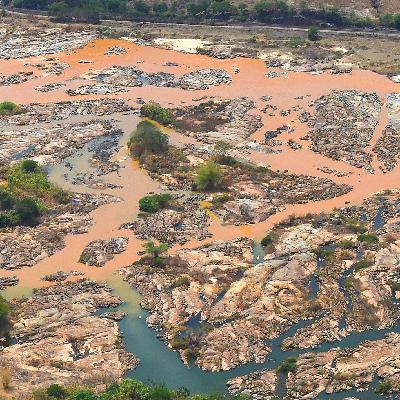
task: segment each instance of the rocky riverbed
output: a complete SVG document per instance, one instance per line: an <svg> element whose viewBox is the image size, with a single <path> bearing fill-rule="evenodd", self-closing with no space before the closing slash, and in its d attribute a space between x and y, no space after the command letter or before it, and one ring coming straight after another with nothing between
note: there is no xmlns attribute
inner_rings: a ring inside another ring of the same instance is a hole
<svg viewBox="0 0 400 400"><path fill-rule="evenodd" d="M19 395L28 394L35 389L55 383L71 385L77 382L103 385L118 380L129 369L133 368L139 361L124 350L120 333L117 323L108 318L95 315L95 311L103 307L114 307L120 304L120 299L111 293L104 284L83 280L79 282L58 284L49 288L41 289L34 294L32 298L15 303L16 311L12 318L13 326L10 334L14 343L0 352L0 361L2 368L10 369L11 375L10 391Z"/></svg>

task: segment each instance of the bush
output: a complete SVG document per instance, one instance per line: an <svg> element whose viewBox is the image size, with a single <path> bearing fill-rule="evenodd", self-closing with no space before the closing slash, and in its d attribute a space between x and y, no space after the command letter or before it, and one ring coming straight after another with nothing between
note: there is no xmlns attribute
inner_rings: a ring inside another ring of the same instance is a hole
<svg viewBox="0 0 400 400"><path fill-rule="evenodd" d="M376 390L376 393L383 394L389 394L392 389L392 385L390 381L386 380L382 381L384 382L381 382Z"/></svg>
<svg viewBox="0 0 400 400"><path fill-rule="evenodd" d="M166 207L171 199L171 195L167 193L163 194L158 194L146 196L140 199L139 202L139 207L140 211L151 213L154 213L158 211L158 210Z"/></svg>
<svg viewBox="0 0 400 400"><path fill-rule="evenodd" d="M394 19L394 27L398 30L400 30L400 14L399 14L395 16Z"/></svg>
<svg viewBox="0 0 400 400"><path fill-rule="evenodd" d="M315 27L313 26L308 29L308 39L311 41L318 41L320 39L320 35L319 30Z"/></svg>
<svg viewBox="0 0 400 400"><path fill-rule="evenodd" d="M8 101L3 101L5 102L0 103L0 115L8 114L12 115L13 114L18 114L23 112L22 108L18 105L12 102Z"/></svg>
<svg viewBox="0 0 400 400"><path fill-rule="evenodd" d="M138 125L133 135L129 141L128 146L131 152L134 156L139 157L144 156L148 154L158 154L168 150L168 136L161 132L160 129L150 122L146 121L141 121Z"/></svg>
<svg viewBox="0 0 400 400"><path fill-rule="evenodd" d="M190 286L190 279L186 276L181 276L174 282L173 287L178 288L176 287L181 287L186 286L186 287Z"/></svg>
<svg viewBox="0 0 400 400"><path fill-rule="evenodd" d="M62 399L66 396L66 392L64 388L58 384L52 384L47 388L46 392L48 396L58 399Z"/></svg>
<svg viewBox="0 0 400 400"><path fill-rule="evenodd" d="M215 188L220 182L221 178L221 170L220 166L212 161L208 161L200 166L197 171L197 176L195 181L196 185L199 190L211 190Z"/></svg>
<svg viewBox="0 0 400 400"><path fill-rule="evenodd" d="M273 242L273 235L270 233L269 233L260 241L262 242L260 242L262 246L266 247L272 244Z"/></svg>
<svg viewBox="0 0 400 400"><path fill-rule="evenodd" d="M362 259L358 261L353 265L354 269L356 272L362 269L368 268L369 267L373 265L373 261L365 258Z"/></svg>
<svg viewBox="0 0 400 400"><path fill-rule="evenodd" d="M9 306L6 300L0 295L0 318L3 318L7 316L9 312Z"/></svg>
<svg viewBox="0 0 400 400"><path fill-rule="evenodd" d="M162 124L168 124L172 122L173 120L173 114L171 110L161 107L161 105L155 102L150 102L142 106L140 111L142 116L149 118Z"/></svg>
<svg viewBox="0 0 400 400"><path fill-rule="evenodd" d="M21 223L30 225L36 223L38 218L40 215L40 209L37 203L34 199L30 198L26 198L19 201L16 205L15 209L18 216L21 222Z"/></svg>
<svg viewBox="0 0 400 400"><path fill-rule="evenodd" d="M21 164L21 166L22 170L26 173L31 173L35 172L39 170L39 166L37 162L33 160L27 159L29 160L23 160Z"/></svg>
<svg viewBox="0 0 400 400"><path fill-rule="evenodd" d="M295 356L291 356L282 362L278 368L278 372L282 372L284 373L291 372L295 372L297 368L297 357Z"/></svg>

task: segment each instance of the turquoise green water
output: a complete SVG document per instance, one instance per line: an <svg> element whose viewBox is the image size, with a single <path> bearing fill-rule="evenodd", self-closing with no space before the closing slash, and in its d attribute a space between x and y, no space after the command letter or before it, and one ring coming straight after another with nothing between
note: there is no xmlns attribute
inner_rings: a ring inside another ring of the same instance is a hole
<svg viewBox="0 0 400 400"><path fill-rule="evenodd" d="M164 383L173 388L186 387L193 393L207 392L212 393L226 391L226 380L262 369L269 369L276 368L286 357L307 352L327 351L336 347L354 347L366 340L377 340L382 338L390 332L400 332L400 323L391 329L350 334L340 342L325 343L313 350L306 350L285 352L280 347L282 340L294 334L296 330L310 323L310 321L303 321L293 326L284 334L277 339L268 341L272 351L266 362L261 364L249 363L230 371L222 372L205 372L195 366L187 367L183 364L178 354L170 349L165 343L158 339L155 331L147 326L145 320L148 313L140 307L141 295L119 276L117 275L107 282L121 298L125 302L120 308L128 314L120 323L120 327L123 334L127 350L140 358L140 363L137 368L127 373L127 377L133 377L149 383ZM345 396L359 394L356 390L329 395L321 394L320 399L343 399ZM369 400L377 399L377 395L372 389L362 392L362 399Z"/></svg>

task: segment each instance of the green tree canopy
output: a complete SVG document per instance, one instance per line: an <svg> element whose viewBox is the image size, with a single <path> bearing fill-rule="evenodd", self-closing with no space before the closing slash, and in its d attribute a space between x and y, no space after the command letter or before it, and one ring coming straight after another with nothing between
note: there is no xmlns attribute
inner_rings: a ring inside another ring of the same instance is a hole
<svg viewBox="0 0 400 400"><path fill-rule="evenodd" d="M149 121L143 121L138 124L136 129L128 143L128 148L129 146L131 152L134 156L139 157L149 154L158 154L168 150L168 144L169 140L167 135L161 132L161 130Z"/></svg>

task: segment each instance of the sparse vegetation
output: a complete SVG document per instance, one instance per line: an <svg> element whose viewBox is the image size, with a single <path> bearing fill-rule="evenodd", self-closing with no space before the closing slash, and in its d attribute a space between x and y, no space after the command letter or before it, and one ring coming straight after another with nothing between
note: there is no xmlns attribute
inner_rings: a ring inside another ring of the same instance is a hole
<svg viewBox="0 0 400 400"><path fill-rule="evenodd" d="M363 269L367 268L373 265L373 261L369 259L364 258L358 261L353 265L354 269L356 272Z"/></svg>
<svg viewBox="0 0 400 400"><path fill-rule="evenodd" d="M69 201L69 194L49 182L46 173L40 165L32 160L24 160L9 169L6 174L7 179L7 183L0 188L0 228L21 225L33 225L37 223L39 218L48 207L59 203L65 203Z"/></svg>
<svg viewBox="0 0 400 400"><path fill-rule="evenodd" d="M318 29L314 26L313 26L308 29L308 39L311 41L316 41L320 40L320 34Z"/></svg>
<svg viewBox="0 0 400 400"><path fill-rule="evenodd" d="M384 381L380 383L376 390L376 393L382 394L386 394L390 393L392 389L392 385L390 381L388 380L384 380Z"/></svg>

